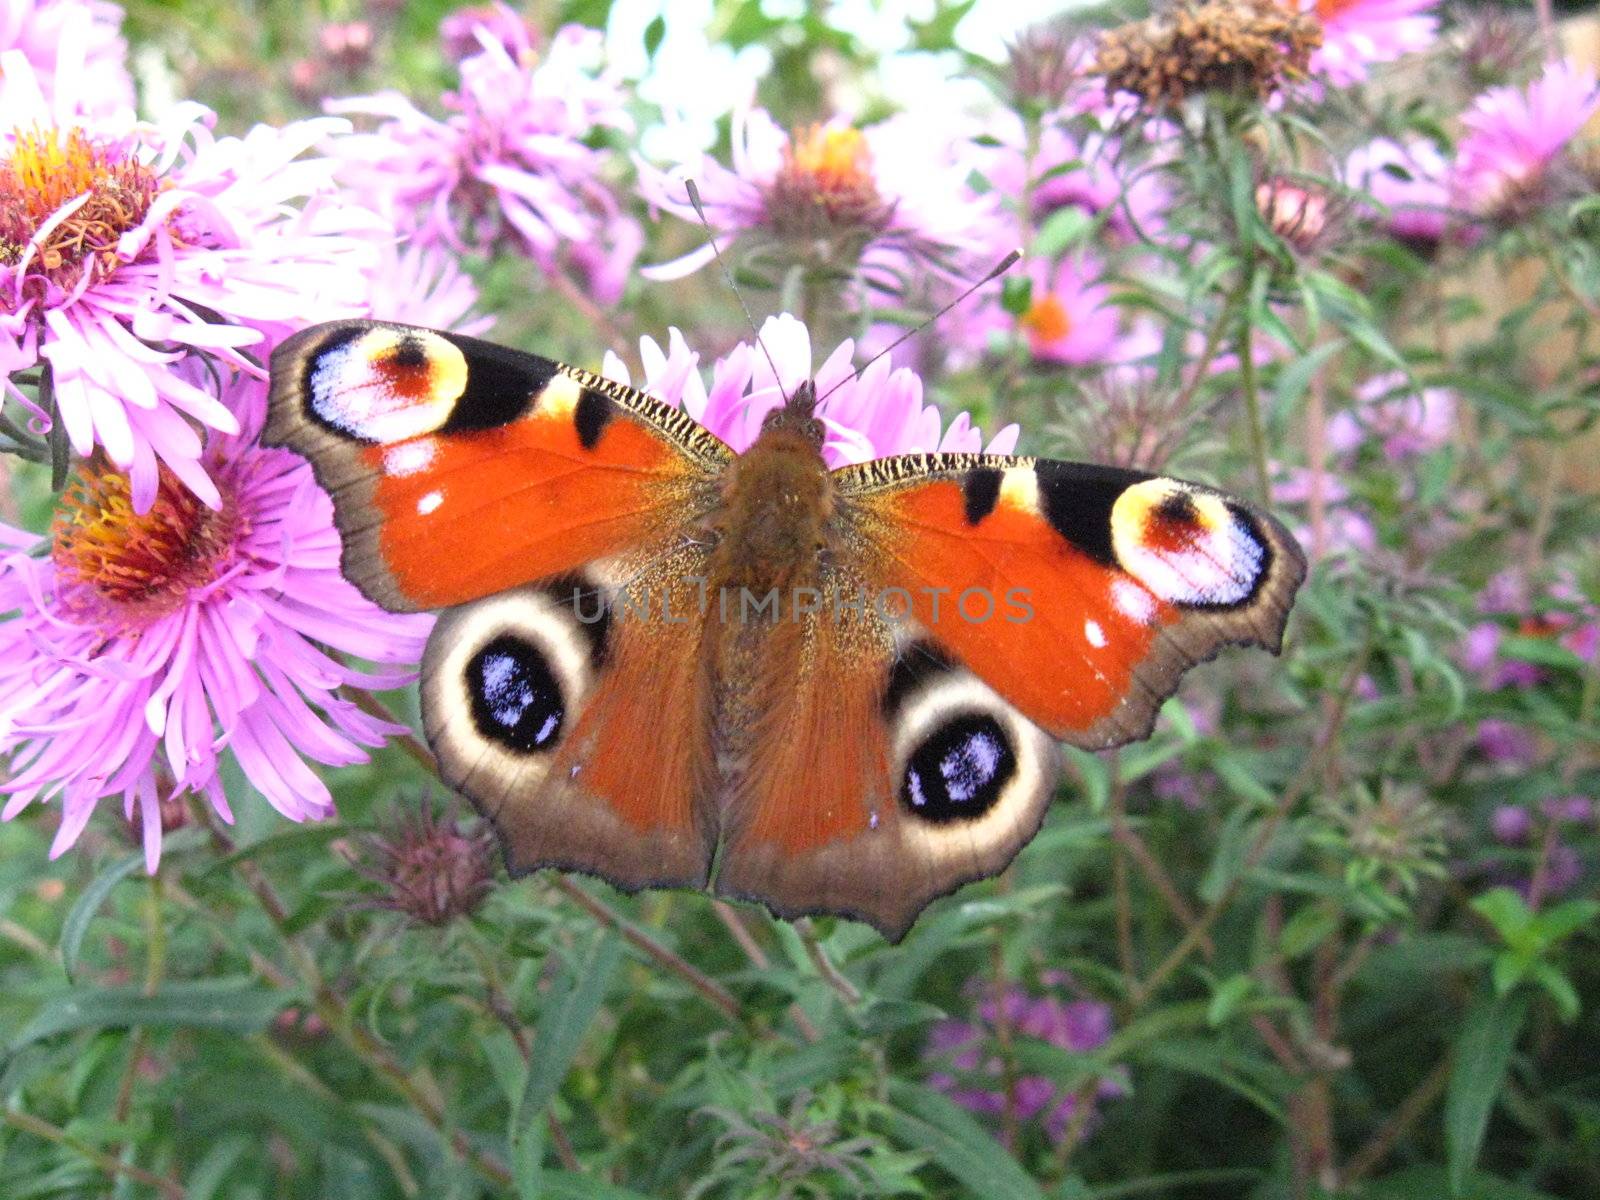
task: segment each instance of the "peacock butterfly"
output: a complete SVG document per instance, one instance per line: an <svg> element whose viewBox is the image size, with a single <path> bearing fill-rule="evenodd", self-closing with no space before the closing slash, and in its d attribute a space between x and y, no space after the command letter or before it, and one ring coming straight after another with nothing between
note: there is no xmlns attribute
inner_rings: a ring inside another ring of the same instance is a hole
<svg viewBox="0 0 1600 1200"><path fill-rule="evenodd" d="M1144 738L1185 670L1231 643L1276 649L1306 564L1297 543L1275 518L1206 486L1105 466L981 454L914 454L828 469L813 384L799 387L740 455L676 407L587 371L464 336L386 323L342 321L306 329L275 349L267 440L306 455L335 503L346 576L388 610L444 609L424 652L421 693L424 728L448 784L466 794L495 827L514 875L547 865L595 873L623 888L694 887L761 902L780 917L822 912L856 916L897 940L932 899L1004 868L1040 826L1058 773L1056 740L1098 749Z"/></svg>

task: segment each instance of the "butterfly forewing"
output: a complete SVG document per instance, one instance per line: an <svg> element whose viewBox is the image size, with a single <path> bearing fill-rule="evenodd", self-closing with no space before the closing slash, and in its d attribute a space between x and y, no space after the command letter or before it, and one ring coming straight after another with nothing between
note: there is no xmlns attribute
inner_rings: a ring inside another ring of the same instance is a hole
<svg viewBox="0 0 1600 1200"><path fill-rule="evenodd" d="M1305 574L1305 560L1293 537L1272 517L1205 486L1122 469L1024 458L975 455L913 455L850 466L836 473L843 504L868 570L884 586L906 591L912 619L932 641L998 690L1008 701L1055 736L1088 748L1104 748L1147 736L1161 702L1172 694L1184 670L1230 644L1253 644L1277 652L1292 599Z"/></svg>
<svg viewBox="0 0 1600 1200"><path fill-rule="evenodd" d="M588 563L670 540L673 531L715 502L714 480L732 451L687 415L638 391L563 364L462 336L403 326L353 321L317 326L287 340L272 354L272 396L265 439L305 454L334 502L344 545L344 573L376 602L394 611L442 608L578 569Z"/></svg>

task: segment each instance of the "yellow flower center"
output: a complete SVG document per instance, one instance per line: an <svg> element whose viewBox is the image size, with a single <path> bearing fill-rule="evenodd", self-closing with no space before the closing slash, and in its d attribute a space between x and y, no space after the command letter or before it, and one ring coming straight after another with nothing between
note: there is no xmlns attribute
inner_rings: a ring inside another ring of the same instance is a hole
<svg viewBox="0 0 1600 1200"><path fill-rule="evenodd" d="M210 509L163 467L156 498L147 513L134 512L127 479L98 457L85 463L62 497L52 524L52 558L63 580L84 585L129 617L158 615L178 606L189 591L212 581L231 559L231 550L241 530L230 496L225 492L221 511Z"/></svg>
<svg viewBox="0 0 1600 1200"><path fill-rule="evenodd" d="M1028 310L1021 318L1021 324L1030 337L1042 342L1057 342L1067 337L1073 328L1072 321L1065 307L1055 295L1045 294L1034 299Z"/></svg>
<svg viewBox="0 0 1600 1200"><path fill-rule="evenodd" d="M63 288L70 288L86 269L110 270L116 263L119 237L142 224L162 185L151 170L120 151L95 140L79 128L16 131L10 152L0 163L0 265L15 266L25 258L31 243L35 248L29 271L42 272ZM65 206L76 203L68 215L51 223Z"/></svg>
<svg viewBox="0 0 1600 1200"><path fill-rule="evenodd" d="M769 221L781 233L813 236L876 232L886 225L894 207L880 196L873 170L870 149L862 132L853 128L814 124L794 133L783 153L783 161L766 197Z"/></svg>

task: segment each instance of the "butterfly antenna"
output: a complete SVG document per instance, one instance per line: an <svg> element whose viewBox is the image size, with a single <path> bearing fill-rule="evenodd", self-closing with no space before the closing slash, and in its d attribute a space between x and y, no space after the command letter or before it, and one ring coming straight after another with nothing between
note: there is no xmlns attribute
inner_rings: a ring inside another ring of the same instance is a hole
<svg viewBox="0 0 1600 1200"><path fill-rule="evenodd" d="M686 179L685 183L689 200L706 233L715 258L727 283L739 304L756 343L769 365L786 403L789 398L774 360L761 338L761 334L725 260L721 254L715 235L705 213L697 185L693 179Z"/></svg>
<svg viewBox="0 0 1600 1200"><path fill-rule="evenodd" d="M903 333L889 345L875 355L854 374L858 378L868 367L929 327L980 289L1008 270L1021 259L1021 250L1013 249L995 266L979 279L971 283L957 296L912 328ZM847 377L818 399L818 404L849 381Z"/></svg>

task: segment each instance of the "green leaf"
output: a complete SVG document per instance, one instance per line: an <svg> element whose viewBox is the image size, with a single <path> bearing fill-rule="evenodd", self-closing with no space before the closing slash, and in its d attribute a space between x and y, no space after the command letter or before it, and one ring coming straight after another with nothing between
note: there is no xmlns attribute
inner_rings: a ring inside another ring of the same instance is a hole
<svg viewBox="0 0 1600 1200"><path fill-rule="evenodd" d="M1054 259L1089 235L1095 225L1094 219L1080 208L1070 205L1055 211L1043 222L1035 239L1032 251L1034 257L1045 259Z"/></svg>
<svg viewBox="0 0 1600 1200"><path fill-rule="evenodd" d="M1214 1028L1224 1024L1254 990L1255 980L1247 974L1238 974L1229 978L1216 988L1207 1010L1207 1023Z"/></svg>
<svg viewBox="0 0 1600 1200"><path fill-rule="evenodd" d="M944 1096L920 1084L890 1078L888 1086L890 1132L897 1142L924 1152L973 1193L989 1200L1044 1200L1043 1192L1009 1153L960 1108Z"/></svg>
<svg viewBox="0 0 1600 1200"><path fill-rule="evenodd" d="M1556 1005L1558 1013L1562 1021L1570 1023L1580 1015L1582 1007L1580 998L1574 986L1564 973L1548 962L1539 962L1534 964L1528 973L1529 977L1549 994Z"/></svg>
<svg viewBox="0 0 1600 1200"><path fill-rule="evenodd" d="M1560 904L1542 913L1535 919L1534 926L1542 945L1549 946L1567 937L1593 922L1600 913L1600 902L1589 899L1575 899Z"/></svg>
<svg viewBox="0 0 1600 1200"><path fill-rule="evenodd" d="M293 993L259 988L251 977L165 983L154 995L145 995L142 987L131 985L96 988L78 987L51 1000L12 1040L7 1051L12 1055L25 1046L61 1033L84 1029L123 1027L181 1027L214 1029L242 1035L257 1033L264 1029L284 1006L294 1001Z"/></svg>
<svg viewBox="0 0 1600 1200"><path fill-rule="evenodd" d="M1501 886L1471 900L1471 907L1486 919L1508 944L1516 944L1532 922L1533 914L1521 896L1511 888Z"/></svg>
<svg viewBox="0 0 1600 1200"><path fill-rule="evenodd" d="M645 51L648 58L654 59L664 39L666 28L665 18L659 14L651 20L644 30L643 39Z"/></svg>
<svg viewBox="0 0 1600 1200"><path fill-rule="evenodd" d="M1452 1196L1463 1197L1470 1173L1475 1166L1491 1113L1528 1010L1527 996L1516 992L1510 996L1480 997L1467 1015L1455 1047L1455 1056L1445 1097L1444 1118L1450 1191Z"/></svg>
<svg viewBox="0 0 1600 1200"><path fill-rule="evenodd" d="M103 871L90 882L78 896L63 923L59 945L63 966L69 982L73 980L81 947L89 925L117 883L144 864L144 856L142 851L130 855Z"/></svg>
<svg viewBox="0 0 1600 1200"><path fill-rule="evenodd" d="M1341 922L1339 912L1324 903L1312 903L1300 907L1285 925L1280 936L1279 950L1288 959L1297 958L1315 948L1336 930Z"/></svg>
<svg viewBox="0 0 1600 1200"><path fill-rule="evenodd" d="M602 1004L622 955L622 941L609 929L598 936L581 963L570 968L552 986L536 1029L534 1044L521 1096L512 1113L509 1132L516 1185L523 1200L538 1200L542 1193L543 1120L545 1109L557 1091L579 1049L584 1036Z"/></svg>

